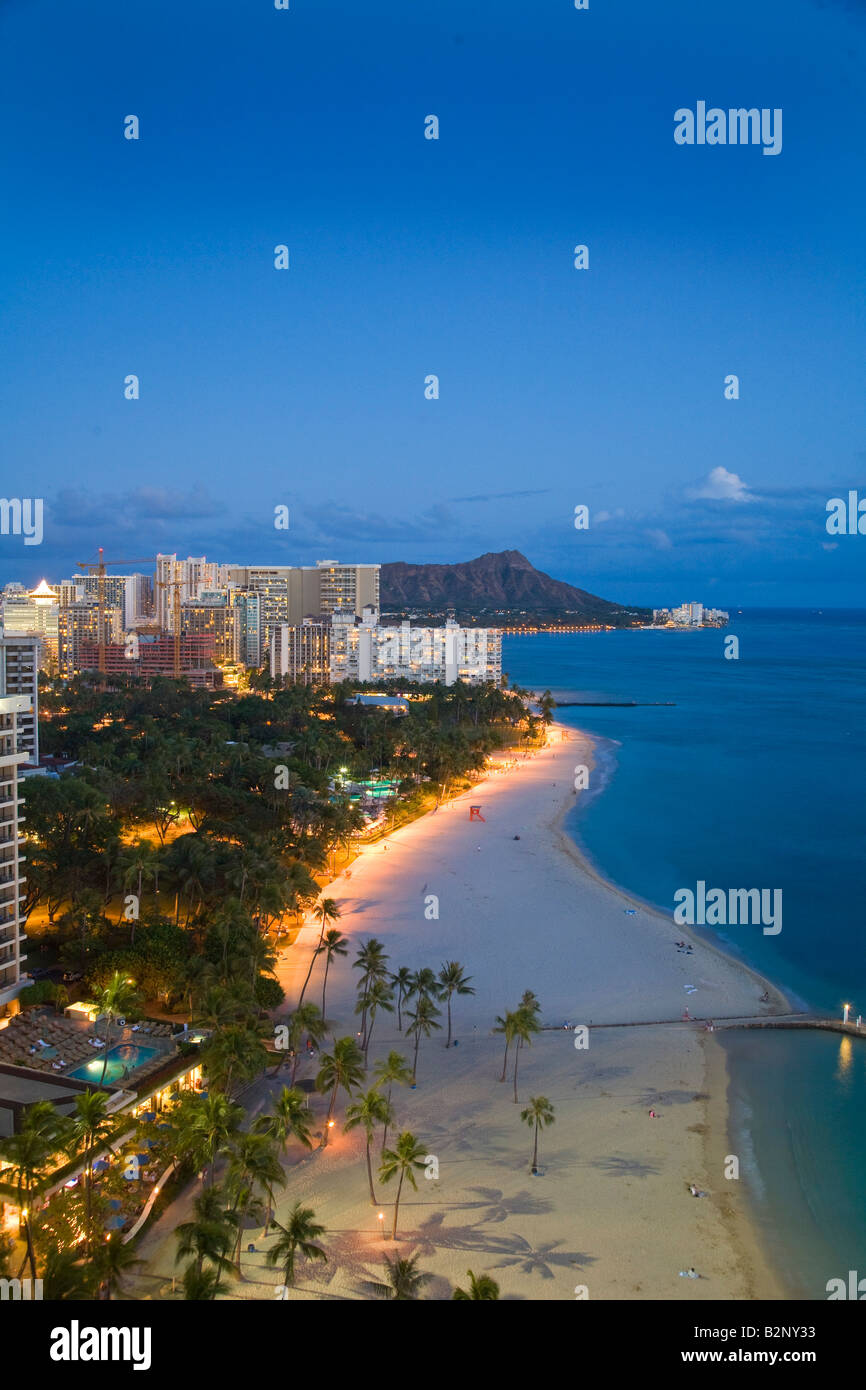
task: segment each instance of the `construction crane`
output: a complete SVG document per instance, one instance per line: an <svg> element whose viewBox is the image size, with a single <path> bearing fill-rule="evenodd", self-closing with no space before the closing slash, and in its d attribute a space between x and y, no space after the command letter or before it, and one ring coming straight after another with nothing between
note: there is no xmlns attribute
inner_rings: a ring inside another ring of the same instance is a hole
<svg viewBox="0 0 866 1390"><path fill-rule="evenodd" d="M98 669L103 675L106 671L105 614L105 580L107 568L123 565L154 563L156 557L141 557L121 561L105 562L103 547L98 547L98 560L87 562L76 562L78 567L92 576L97 576L98 626Z"/></svg>

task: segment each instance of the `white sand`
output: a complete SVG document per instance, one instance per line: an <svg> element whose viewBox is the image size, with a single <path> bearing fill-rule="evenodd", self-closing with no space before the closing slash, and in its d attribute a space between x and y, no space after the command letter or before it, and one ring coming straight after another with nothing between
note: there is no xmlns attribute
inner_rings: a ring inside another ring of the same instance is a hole
<svg viewBox="0 0 866 1390"><path fill-rule="evenodd" d="M497 1278L505 1298L574 1299L576 1286L586 1286L590 1298L714 1299L780 1296L744 1217L741 1184L724 1179L725 1072L717 1054L708 1073L703 1051L721 1054L711 1037L681 1019L685 1006L697 1017L758 1015L764 981L699 941L691 958L677 953L673 943L687 932L608 886L589 871L558 826L572 801L574 764L592 762L591 742L573 733L512 772L492 777L458 800L393 834L387 850L372 846L325 892L341 904L340 928L351 938L351 955L331 968L326 1009L338 1036L354 1032L355 972L350 963L360 942L373 935L385 943L392 969L461 961L477 993L454 1001L456 1048L444 1049L444 1032L422 1042L416 1091L397 1090L398 1128L410 1128L439 1163L439 1180L419 1179L417 1194L404 1187L397 1247L381 1240L377 1209L390 1222L394 1187L379 1187L380 1209L370 1207L361 1135L335 1132L329 1148L302 1159L290 1149L289 1182L277 1211L303 1197L326 1227L330 1264L302 1269L293 1297L364 1297L364 1279L375 1274L383 1253L420 1251L420 1265L436 1277L424 1296L445 1299L469 1267ZM503 1043L490 1032L496 1015L516 1006L525 988L539 995L544 1023L555 1026L521 1054L519 1105L499 1079ZM541 1136L540 1177L530 1175L531 1135L519 1114L528 1097L542 1093L554 1103L557 1122ZM290 1003L296 1000L319 930L311 925L287 953L278 973ZM232 1297L272 1297L280 1276L265 1267L260 1231L255 1254L244 1255L244 1282L231 1288ZM396 1048L411 1058L411 1041L398 1035L395 1018L379 1016L369 1062ZM661 1026L594 1028L587 1051L576 1051L569 1024L665 1021ZM170 1273L173 1243L154 1232L148 1243L152 1272ZM317 963L307 998L321 1001L321 965ZM425 919L425 897L438 896L439 920ZM712 1195L694 1200L686 1188L690 1180ZM469 805L481 805L484 823L469 821ZM696 1281L677 1277L691 1265L703 1276ZM305 1060L298 1077L315 1074Z"/></svg>

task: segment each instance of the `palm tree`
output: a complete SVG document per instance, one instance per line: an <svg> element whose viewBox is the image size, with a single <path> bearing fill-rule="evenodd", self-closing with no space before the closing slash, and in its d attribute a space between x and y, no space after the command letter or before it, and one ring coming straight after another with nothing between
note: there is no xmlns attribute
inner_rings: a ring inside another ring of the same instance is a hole
<svg viewBox="0 0 866 1390"><path fill-rule="evenodd" d="M238 1215L238 1230L235 1254L236 1265L239 1271L244 1219L254 1210L261 1210L256 1190L261 1189L268 1199L264 1224L265 1236L269 1227L274 1201L274 1187L286 1185L286 1178L275 1149L275 1142L269 1135L262 1133L241 1132L233 1141L226 1177L226 1191L232 1202L231 1210Z"/></svg>
<svg viewBox="0 0 866 1390"><path fill-rule="evenodd" d="M405 993L407 999L417 996L419 999L423 996L434 999L439 997L439 984L435 974L428 966L411 974L408 988Z"/></svg>
<svg viewBox="0 0 866 1390"><path fill-rule="evenodd" d="M219 1272L214 1269L197 1269L196 1264L190 1264L184 1272L183 1279L184 1299L188 1301L211 1301L215 1300L219 1285Z"/></svg>
<svg viewBox="0 0 866 1390"><path fill-rule="evenodd" d="M179 1157L190 1157L197 1166L209 1166L209 1185L213 1185L216 1157L226 1150L233 1138L239 1131L244 1112L242 1107L230 1101L225 1095L216 1093L205 1096L191 1096L181 1109L179 1117L179 1128L177 1148Z"/></svg>
<svg viewBox="0 0 866 1390"><path fill-rule="evenodd" d="M341 911L336 901L331 898L325 898L320 900L316 908L321 924L319 940L310 961L309 969L298 1000L298 1008L303 1002L304 995L312 973L313 966L320 950L326 928L329 922L337 921L341 915Z"/></svg>
<svg viewBox="0 0 866 1390"><path fill-rule="evenodd" d="M393 995L392 988L389 982L378 978L370 984L365 994L360 997L356 1005L355 1012L368 1015L368 1025L362 1040L365 1067L366 1067L370 1042L377 1012L381 1010L393 1013Z"/></svg>
<svg viewBox="0 0 866 1390"><path fill-rule="evenodd" d="M499 1078L500 1082L505 1082L509 1047L516 1037L517 1021L517 1011L506 1011L504 1016L497 1016L493 1032L504 1034L506 1040L502 1072Z"/></svg>
<svg viewBox="0 0 866 1390"><path fill-rule="evenodd" d="M119 866L121 873L121 887L127 890L135 884L139 912L131 919L130 946L134 945L135 928L140 912L143 882L145 878L152 881L157 874L156 853L153 847L148 841L140 839L134 845L126 848L119 857Z"/></svg>
<svg viewBox="0 0 866 1390"><path fill-rule="evenodd" d="M521 1113L521 1120L534 1129L534 1141L531 1170L535 1174L537 1166L539 1129L547 1127L555 1122L554 1107L546 1096L530 1097L528 1105Z"/></svg>
<svg viewBox="0 0 866 1390"><path fill-rule="evenodd" d="M337 957L345 957L348 953L348 938L338 930L332 928L326 932L323 941L317 953L325 953L325 969L323 982L321 1011L324 1017L326 1008L326 990L329 968L333 960Z"/></svg>
<svg viewBox="0 0 866 1390"><path fill-rule="evenodd" d="M93 1233L92 1218L93 1162L96 1149L103 1144L107 1147L106 1138L116 1128L116 1119L105 1111L109 1097L105 1091L87 1091L76 1096L69 1132L69 1147L72 1152L77 1152L83 1144L85 1157L86 1226L85 1239L88 1255L92 1250Z"/></svg>
<svg viewBox="0 0 866 1390"><path fill-rule="evenodd" d="M414 1012L407 1012L407 1017L410 1021L407 1031L408 1036L414 1036L415 1042L413 1061L412 1081L415 1085L417 1073L417 1063L421 1035L429 1038L433 1030L441 1030L441 1025L435 1021L441 1013L427 995L421 993Z"/></svg>
<svg viewBox="0 0 866 1390"><path fill-rule="evenodd" d="M37 1101L26 1109L18 1133L0 1141L0 1158L5 1161L4 1179L17 1187L17 1203L26 1238L26 1252L18 1276L29 1261L32 1280L37 1278L36 1258L34 1245L32 1212L35 1192L42 1180L52 1170L55 1153L65 1144L68 1127L50 1101Z"/></svg>
<svg viewBox="0 0 866 1390"><path fill-rule="evenodd" d="M443 964L438 977L441 998L447 1000L447 1010L448 1026L446 1048L450 1047L452 1035L452 1024L451 1003L452 997L455 993L459 995L475 995L475 990L470 986L469 981L472 977L466 977L459 962L450 961Z"/></svg>
<svg viewBox="0 0 866 1390"><path fill-rule="evenodd" d="M395 1202L391 1239L396 1239L396 1233L401 1192L404 1179L408 1180L413 1189L417 1191L416 1171L424 1168L424 1148L410 1131L405 1131L399 1135L395 1150L385 1149L381 1156L379 1175L381 1182L388 1183L395 1175L399 1175L399 1179Z"/></svg>
<svg viewBox="0 0 866 1390"><path fill-rule="evenodd" d="M468 1292L457 1286L454 1290L452 1296L452 1301L495 1301L500 1299L500 1289L498 1283L485 1273L477 1277L470 1268L467 1272L470 1282Z"/></svg>
<svg viewBox="0 0 866 1390"><path fill-rule="evenodd" d="M288 1088L284 1086L280 1094L273 1103L270 1114L258 1116L254 1125L255 1131L269 1136L285 1148L290 1138L296 1138L306 1148L312 1148L310 1133L312 1118L303 1092L297 1088Z"/></svg>
<svg viewBox="0 0 866 1390"><path fill-rule="evenodd" d="M315 1222L314 1209L303 1207L298 1200L289 1212L286 1225L274 1221L274 1226L281 1233L276 1243L267 1254L267 1263L273 1266L282 1265L284 1282L288 1286L293 1286L295 1279L295 1264L298 1251L307 1260L327 1261L327 1254L315 1241L325 1233L325 1228Z"/></svg>
<svg viewBox="0 0 866 1390"><path fill-rule="evenodd" d="M212 1185L199 1191L193 1203L193 1219L177 1226L174 1232L178 1243L175 1258L175 1265L186 1259L193 1260L186 1273L191 1269L201 1276L206 1260L212 1267L217 1285L223 1272L236 1273L228 1254L234 1244L237 1217L225 1209L221 1193Z"/></svg>
<svg viewBox="0 0 866 1390"><path fill-rule="evenodd" d="M93 1264L82 1259L80 1251L76 1248L65 1250L54 1247L47 1250L44 1269L42 1296L48 1301L93 1301L96 1291L96 1272Z"/></svg>
<svg viewBox="0 0 866 1390"><path fill-rule="evenodd" d="M354 1103L347 1107L344 1131L348 1132L362 1124L365 1132L366 1159L371 1205L378 1205L374 1187L371 1160L371 1146L375 1124L380 1123L386 1126L390 1117L391 1111L390 1103L374 1086L360 1096Z"/></svg>
<svg viewBox="0 0 866 1390"><path fill-rule="evenodd" d="M288 1030L289 1050L293 1053L290 1085L294 1085L298 1064L301 1038L306 1033L317 1046L326 1035L329 1025L322 1015L317 1005L310 1003L300 1005L289 1017ZM283 1059L274 1071L279 1069Z"/></svg>
<svg viewBox="0 0 866 1390"><path fill-rule="evenodd" d="M98 996L97 1005L99 1013L106 1016L106 1031L102 1073L100 1077L100 1086L104 1085L109 1052L110 1031L114 1018L135 1011L140 1003L140 996L134 987L134 982L117 969L112 975L108 983Z"/></svg>
<svg viewBox="0 0 866 1390"><path fill-rule="evenodd" d="M251 1081L267 1068L268 1054L263 1043L263 1031L258 1024L251 1020L240 1023L229 1024L211 1036L202 1049L202 1056L210 1084L230 1097L233 1084L237 1086Z"/></svg>
<svg viewBox="0 0 866 1390"><path fill-rule="evenodd" d="M514 1103L518 1103L517 1081L520 1049L524 1044L531 1047L532 1037L541 1030L536 1012L532 1010L531 1006L522 1004L516 1012L515 1034L516 1040L513 1080L514 1089L513 1098Z"/></svg>
<svg viewBox="0 0 866 1390"><path fill-rule="evenodd" d="M394 1301L412 1301L417 1300L423 1287L433 1279L432 1274L417 1270L418 1253L406 1258L397 1257L393 1261L385 1254L386 1277L383 1282L371 1282L370 1286L376 1297Z"/></svg>
<svg viewBox="0 0 866 1390"><path fill-rule="evenodd" d="M354 1038L346 1037L335 1041L332 1053L323 1055L316 1081L316 1089L323 1094L330 1090L331 1094L327 1118L323 1133L322 1148L327 1145L329 1131L333 1123L333 1117L338 1089L343 1088L349 1095L360 1085L364 1078L363 1055Z"/></svg>
<svg viewBox="0 0 866 1390"><path fill-rule="evenodd" d="M115 1232L97 1246L95 1253L95 1271L106 1300L111 1300L113 1294L123 1290L125 1277L136 1267L145 1263L136 1256L134 1247L130 1244L124 1244L121 1233Z"/></svg>
<svg viewBox="0 0 866 1390"><path fill-rule="evenodd" d="M553 720L553 711L556 707L556 702L549 690L545 690L538 702L541 717L544 724L549 725Z"/></svg>
<svg viewBox="0 0 866 1390"><path fill-rule="evenodd" d="M397 991L396 1003L398 1018L398 1031L402 1033L402 1006L404 999L407 995L412 979L412 973L408 967L402 967L391 976L392 984Z"/></svg>
<svg viewBox="0 0 866 1390"><path fill-rule="evenodd" d="M388 980L387 959L383 943L375 938L371 938L360 947L352 968L362 971L359 981L359 990L362 1000L368 996L374 983ZM362 1036L366 1036L366 1010L364 1006L361 1010L361 1028Z"/></svg>
<svg viewBox="0 0 866 1390"><path fill-rule="evenodd" d="M388 1053L386 1058L376 1063L374 1069L377 1087L388 1083L387 1102L390 1110L393 1084L408 1085L412 1083L412 1072L402 1055L393 1050ZM384 1126L382 1148L384 1149L387 1136L388 1124Z"/></svg>

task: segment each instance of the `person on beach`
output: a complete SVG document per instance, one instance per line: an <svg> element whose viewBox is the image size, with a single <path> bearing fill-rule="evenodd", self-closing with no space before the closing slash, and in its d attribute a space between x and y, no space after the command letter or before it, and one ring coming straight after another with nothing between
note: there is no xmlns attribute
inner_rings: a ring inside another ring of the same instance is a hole
<svg viewBox="0 0 866 1390"><path fill-rule="evenodd" d="M657 1114L654 1109L650 1109L648 1113L649 1118L658 1118Z"/></svg>

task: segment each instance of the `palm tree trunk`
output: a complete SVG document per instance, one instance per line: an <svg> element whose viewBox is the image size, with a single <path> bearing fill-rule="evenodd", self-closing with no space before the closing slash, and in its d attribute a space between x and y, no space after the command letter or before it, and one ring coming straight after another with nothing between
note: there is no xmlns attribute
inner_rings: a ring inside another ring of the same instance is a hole
<svg viewBox="0 0 866 1390"><path fill-rule="evenodd" d="M326 959L322 995L322 1016L325 1017L325 1006L326 990L330 959L330 950L326 954Z"/></svg>
<svg viewBox="0 0 866 1390"><path fill-rule="evenodd" d="M402 1033L402 1019L401 1015L402 995L402 989L398 989L397 1003L398 1021L398 1032Z"/></svg>
<svg viewBox="0 0 866 1390"><path fill-rule="evenodd" d="M368 1052L373 1029L375 1020L375 1009L371 1013L369 1029L364 1040L364 1065L366 1070L368 1064Z"/></svg>
<svg viewBox="0 0 866 1390"><path fill-rule="evenodd" d="M374 1188L371 1161L370 1146L372 1134L368 1132L366 1139L366 1158L371 1204L377 1206L377 1200Z"/></svg>
<svg viewBox="0 0 866 1390"><path fill-rule="evenodd" d="M506 1074L508 1054L510 1044L510 1040L506 1039L505 1051L504 1056L502 1073L500 1077L500 1082L505 1082L506 1078Z"/></svg>
<svg viewBox="0 0 866 1390"><path fill-rule="evenodd" d="M450 1047L451 1044L452 1030L451 999L451 995L449 993L447 1001L447 1006L448 1028L447 1033L446 1048Z"/></svg>
<svg viewBox="0 0 866 1390"><path fill-rule="evenodd" d="M312 956L306 978L299 997L297 1008L301 1006L307 986L309 982L313 967L319 951L324 933L324 922L322 928L319 940Z"/></svg>
<svg viewBox="0 0 866 1390"><path fill-rule="evenodd" d="M100 1086L103 1085L107 1067L110 1033L112 1017L109 1012L106 1030L105 1047L103 1065L100 1081Z"/></svg>
<svg viewBox="0 0 866 1390"><path fill-rule="evenodd" d="M518 1102L517 1080L518 1076L519 1053L522 1040L518 1039L515 1054L514 1075L513 1073L514 1089L513 1098L514 1104Z"/></svg>
<svg viewBox="0 0 866 1390"><path fill-rule="evenodd" d="M401 1170L395 1202L391 1241L396 1240L396 1234L399 1206L403 1179L404 1175Z"/></svg>
<svg viewBox="0 0 866 1390"><path fill-rule="evenodd" d="M539 1126L538 1128L538 1122L536 1119L534 1134L534 1145L532 1163L532 1168L534 1172L537 1167L538 1141Z"/></svg>
<svg viewBox="0 0 866 1390"><path fill-rule="evenodd" d="M420 1041L420 1031L416 1033L414 1054L413 1063L413 1083L416 1081L417 1063Z"/></svg>

